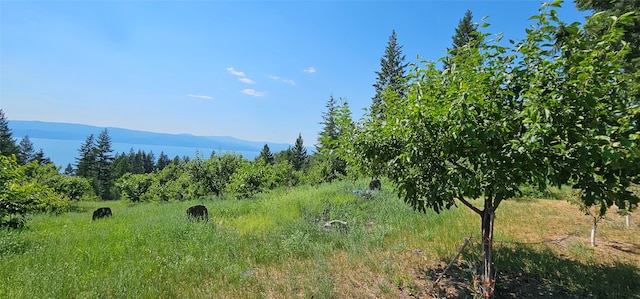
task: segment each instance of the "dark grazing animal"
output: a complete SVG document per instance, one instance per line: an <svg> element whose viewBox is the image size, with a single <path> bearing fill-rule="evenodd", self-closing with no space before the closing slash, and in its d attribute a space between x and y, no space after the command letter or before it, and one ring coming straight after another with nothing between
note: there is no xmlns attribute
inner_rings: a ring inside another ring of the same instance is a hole
<svg viewBox="0 0 640 299"><path fill-rule="evenodd" d="M381 184L380 180L375 179L377 180L372 180L369 185L369 190L380 190L381 188Z"/></svg>
<svg viewBox="0 0 640 299"><path fill-rule="evenodd" d="M102 207L100 208L99 208L93 212L93 216L92 221L94 221L94 220L106 217L110 217L112 216L112 212L110 208L108 207Z"/></svg>
<svg viewBox="0 0 640 299"><path fill-rule="evenodd" d="M208 222L208 211L206 207L202 205L197 205L191 207L187 209L187 215L188 219L199 220L204 220Z"/></svg>

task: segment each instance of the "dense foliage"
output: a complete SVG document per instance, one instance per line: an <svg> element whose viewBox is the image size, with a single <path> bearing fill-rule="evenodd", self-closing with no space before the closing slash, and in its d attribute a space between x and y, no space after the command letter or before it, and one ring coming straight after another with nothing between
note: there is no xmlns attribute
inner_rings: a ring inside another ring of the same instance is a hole
<svg viewBox="0 0 640 299"><path fill-rule="evenodd" d="M488 33L479 34L476 40L456 49L455 55L448 57L449 68L441 72L432 61L416 66L410 72L406 97L388 89L383 99L387 104L384 118L365 117L353 133L354 144L350 161L384 174L397 185L400 196L417 210L441 210L462 203L481 217L483 269L480 285L484 296L491 296L495 286L492 251L493 226L496 210L502 201L519 195L521 186L531 184L544 188L548 182L559 185L568 184L581 191L581 200L588 206L598 205L602 214L613 204L623 209L635 209L639 199L627 190L632 180L638 180L640 157L638 125L640 114L637 95L639 77L624 71L625 58L630 46L622 40L625 15L618 18L591 17L585 25L561 23L553 9L544 8L540 14L531 18L537 22L522 41L504 47L499 38L490 42ZM555 41L560 25L564 26L565 40L559 51ZM607 30L597 36L591 35L593 25ZM481 199L481 205L472 204L472 199Z"/></svg>

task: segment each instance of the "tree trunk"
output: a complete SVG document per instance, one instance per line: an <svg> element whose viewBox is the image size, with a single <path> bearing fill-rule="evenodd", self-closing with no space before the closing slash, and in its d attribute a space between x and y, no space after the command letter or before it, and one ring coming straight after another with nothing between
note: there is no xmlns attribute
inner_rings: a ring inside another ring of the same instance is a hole
<svg viewBox="0 0 640 299"><path fill-rule="evenodd" d="M494 275L495 271L492 258L493 252L492 243L495 214L495 210L492 208L490 199L484 199L489 202L488 206L485 202L485 208L482 215L482 245L483 271L480 288L482 293L482 298L492 298L494 293L495 281Z"/></svg>

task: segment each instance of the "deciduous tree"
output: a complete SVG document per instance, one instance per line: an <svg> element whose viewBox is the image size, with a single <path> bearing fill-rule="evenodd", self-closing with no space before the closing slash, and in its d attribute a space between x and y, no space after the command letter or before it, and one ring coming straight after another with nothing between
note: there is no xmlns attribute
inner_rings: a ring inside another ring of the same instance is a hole
<svg viewBox="0 0 640 299"><path fill-rule="evenodd" d="M398 188L399 195L418 211L432 209L437 212L461 203L480 216L483 269L479 283L484 296L491 297L495 286L492 247L495 213L501 202L517 195L521 185L532 183L544 189L548 181L557 184L571 184L581 192L581 200L588 206L598 205L603 213L612 203L628 209L636 206L639 199L626 190L630 181L638 179L640 164L639 134L640 112L637 99L638 79L622 70L623 60L629 48L621 41L622 31L613 19L609 19L608 32L595 38L588 33L593 20L581 27L577 23L567 26L568 42L562 47L574 50L574 56L558 55L553 43L560 23L556 11L545 9L533 19L538 23L527 31L527 37L511 48L500 45L499 41L485 42L486 33L479 35L478 48L466 46L458 49L451 61L456 67L442 72L432 62L412 70L406 98L385 95L387 121L365 119L353 133L356 162L377 166Z"/></svg>

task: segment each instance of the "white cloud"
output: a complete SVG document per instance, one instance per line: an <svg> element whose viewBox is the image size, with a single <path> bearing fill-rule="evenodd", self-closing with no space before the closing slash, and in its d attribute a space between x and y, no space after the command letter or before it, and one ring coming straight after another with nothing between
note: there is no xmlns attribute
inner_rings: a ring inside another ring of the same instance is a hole
<svg viewBox="0 0 640 299"><path fill-rule="evenodd" d="M282 79L281 77L272 75L269 75L268 77L273 80L275 80L279 81L293 85L295 85L295 81L290 79Z"/></svg>
<svg viewBox="0 0 640 299"><path fill-rule="evenodd" d="M228 67L225 69L231 73L231 74L241 77L245 77L245 73L240 71L236 71L233 67Z"/></svg>
<svg viewBox="0 0 640 299"><path fill-rule="evenodd" d="M212 100L213 98L213 97L206 95L201 95L191 94L186 95L189 97L204 99L208 100Z"/></svg>
<svg viewBox="0 0 640 299"><path fill-rule="evenodd" d="M304 70L303 71L307 73L315 73L316 71L317 70L313 67L310 67Z"/></svg>
<svg viewBox="0 0 640 299"><path fill-rule="evenodd" d="M252 80L248 78L244 77L238 79L241 80L239 81L249 84L253 84L256 83Z"/></svg>
<svg viewBox="0 0 640 299"><path fill-rule="evenodd" d="M242 93L253 96L257 97L261 97L265 95L265 92L261 92L257 91L254 89L245 89L241 91L243 92Z"/></svg>

